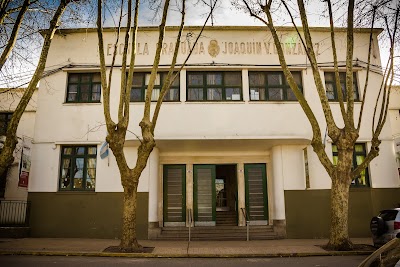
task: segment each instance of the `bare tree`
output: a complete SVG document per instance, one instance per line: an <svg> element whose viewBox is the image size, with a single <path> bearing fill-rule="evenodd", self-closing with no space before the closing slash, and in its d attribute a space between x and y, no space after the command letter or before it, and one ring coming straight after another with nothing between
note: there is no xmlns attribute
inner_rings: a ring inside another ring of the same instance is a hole
<svg viewBox="0 0 400 267"><path fill-rule="evenodd" d="M43 32L44 40L40 56L36 69L15 110L9 123L6 134L6 139L3 147L0 153L0 177L14 161L13 152L18 142L16 134L19 122L31 98L44 71L48 53L52 39L56 30L59 26L59 21L67 6L73 0L61 0L56 9L49 24L49 26L47 30ZM1 67L4 66L10 52L14 47L15 43L24 13L25 13L31 3L29 0L24 0L23 5L15 8L8 7L9 1L5 1L0 8L0 14L3 22L6 17L19 10L18 18L14 21L15 25L4 49L1 56Z"/></svg>
<svg viewBox="0 0 400 267"><path fill-rule="evenodd" d="M305 6L303 0L297 0L298 13L302 24L301 28L296 26L292 7L289 7L285 0L275 1L255 1L241 0L242 6L250 15L267 25L272 35L275 44L282 69L289 84L311 125L313 134L311 144L320 161L332 180L331 195L331 221L328 247L335 250L349 250L353 247L348 234L348 212L349 188L353 180L361 174L372 160L379 155L380 135L387 117L389 98L389 93L394 77L394 58L393 53L396 42L400 8L399 4L393 7L393 24L390 24L388 19L384 20L390 40L390 58L382 75L382 82L380 88L368 88L368 81L370 73L372 42L372 35L377 12L382 8L387 7L388 1L382 1L369 5L371 17L369 46L366 78L362 102L357 122L354 109L353 78L354 20L355 0L347 1L347 42L345 72L345 91L337 90L341 114L344 124L342 128L335 121L320 73L316 54L314 48ZM326 152L318 119L296 83L288 66L280 40L274 22L272 11L277 4L282 6L290 16L292 22L306 52L310 65L323 112L328 135L337 147L338 153L338 160L335 166ZM364 160L357 168L353 169L353 152L355 144L358 139L363 116L366 96L372 89L379 91L374 110L372 127L371 148ZM334 67L336 88L341 88L339 75L338 58L336 46L334 19L332 9L332 4L330 0L326 0L328 8L330 25L330 37Z"/></svg>
<svg viewBox="0 0 400 267"><path fill-rule="evenodd" d="M155 53L153 65L146 92L143 116L139 124L141 131L141 135L140 144L137 151L137 160L133 168L129 167L123 150L129 122L129 111L130 93L135 67L135 54L134 51L128 59L128 44L131 43L131 50L135 51L138 28L139 1L135 1L134 8L131 0L127 0L127 22L124 37L124 46L122 58L120 94L118 113L118 121L116 122L111 118L110 107L110 96L111 82L117 49L114 49L111 66L108 72L108 81L107 78L107 66L105 61L105 57L102 22L102 1L98 0L97 27L100 61L101 76L104 105L104 114L108 133L106 139L116 159L121 178L122 185L124 190L123 207L123 214L121 243L116 249L125 252L133 251L141 248L136 237L136 219L137 191L140 177L146 166L148 158L156 144L154 133L161 106L164 98L173 82L177 77L180 70L184 67L192 52L211 14L207 18L188 55L177 71L175 69L185 18L185 0L182 0L181 9L181 21L176 39L173 57L166 77L163 84L152 117L150 111L152 95L160 60L170 0L166 0L162 9L162 15L159 27L159 35ZM114 48L116 48L121 34L121 27L122 11L124 4L124 0L121 0L121 11L117 31L117 37Z"/></svg>

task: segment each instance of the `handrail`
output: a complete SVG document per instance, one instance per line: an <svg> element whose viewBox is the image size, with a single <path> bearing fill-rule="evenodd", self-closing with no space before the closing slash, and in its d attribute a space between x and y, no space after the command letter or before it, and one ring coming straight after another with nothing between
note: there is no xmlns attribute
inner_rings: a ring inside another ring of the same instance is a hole
<svg viewBox="0 0 400 267"><path fill-rule="evenodd" d="M192 215L192 211L189 207L188 211L188 215L189 231L188 242L192 241L191 240L191 228L193 219Z"/></svg>
<svg viewBox="0 0 400 267"><path fill-rule="evenodd" d="M246 208L241 208L242 213L244 217L246 220L246 227L247 237L246 241L249 241L249 227L250 223L248 215L248 211L247 213Z"/></svg>

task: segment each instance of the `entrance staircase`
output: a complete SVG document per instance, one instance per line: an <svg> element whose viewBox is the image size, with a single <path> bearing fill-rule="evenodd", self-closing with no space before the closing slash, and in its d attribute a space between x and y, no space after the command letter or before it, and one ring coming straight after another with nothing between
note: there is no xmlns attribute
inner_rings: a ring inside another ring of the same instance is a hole
<svg viewBox="0 0 400 267"><path fill-rule="evenodd" d="M217 211L216 214L216 225L219 226L236 226L237 224L237 212L235 211Z"/></svg>
<svg viewBox="0 0 400 267"><path fill-rule="evenodd" d="M191 240L193 241L210 240L214 241L233 240L246 240L247 236L247 231L245 226L220 226L197 226L191 228ZM188 240L189 231L188 227L163 227L160 234L157 238L157 240ZM250 240L269 240L278 239L277 235L273 230L273 226L267 226L251 225L249 233Z"/></svg>

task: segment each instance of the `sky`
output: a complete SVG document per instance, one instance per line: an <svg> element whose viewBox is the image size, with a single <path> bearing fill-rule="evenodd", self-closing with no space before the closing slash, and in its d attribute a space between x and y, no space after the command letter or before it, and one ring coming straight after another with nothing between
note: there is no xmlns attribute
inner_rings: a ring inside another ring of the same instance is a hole
<svg viewBox="0 0 400 267"><path fill-rule="evenodd" d="M213 25L242 26L248 25L253 26L265 25L263 23L252 17L247 13L242 10L239 10L232 5L232 0L218 0L217 5L213 13ZM211 9L201 1L208 3L215 0L187 0L186 18L185 25L203 25L206 18ZM305 0L306 4L306 10L308 15L310 26L329 26L329 21L325 15L326 3L321 0ZM149 6L149 0L142 0L142 5L139 14L139 26L158 26L160 19L160 14L156 15ZM180 21L180 14L177 5L182 0L171 0L170 9L167 21L167 25L179 25ZM74 18L68 22L64 22L60 27L79 27L83 28L90 27L95 27L96 13L95 8L89 15L88 22L75 23ZM292 26L292 24L288 19L287 13L281 8L273 11L275 23L277 25ZM118 21L116 17L119 13L111 10L113 8L105 9L105 26L115 26L115 21ZM341 26L345 25L345 10L342 8L335 8L334 13L336 26ZM386 62L389 56L388 50L384 43L380 43L380 49L382 62ZM29 73L33 73L34 68L31 64L27 71L20 74L27 80L29 80ZM0 76L0 87L9 87L1 81L5 81ZM301 24L297 18L296 23L298 25ZM17 77L18 81L21 81L22 77ZM400 78L398 77L398 83L400 83ZM292 10L297 9L291 6ZM108 0L112 3L116 1ZM207 24L211 26L211 21ZM390 0L393 1L400 1L398 0ZM289 5L292 2L288 1Z"/></svg>

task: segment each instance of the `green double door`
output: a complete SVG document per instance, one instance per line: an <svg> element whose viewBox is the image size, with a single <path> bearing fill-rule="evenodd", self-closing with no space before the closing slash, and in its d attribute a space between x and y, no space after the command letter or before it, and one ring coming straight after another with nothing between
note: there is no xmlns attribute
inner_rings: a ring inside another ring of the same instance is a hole
<svg viewBox="0 0 400 267"><path fill-rule="evenodd" d="M215 225L216 217L216 192L215 188L216 166L214 165L193 165L194 183L194 194L193 198L194 202L194 217L195 225L207 225L211 226Z"/></svg>
<svg viewBox="0 0 400 267"><path fill-rule="evenodd" d="M193 195L194 217L195 225L206 225L213 226L216 222L216 206L217 202L216 193L216 165L193 165ZM184 224L186 217L186 169L185 165L164 165L164 169L163 174L164 178L163 189L164 222L174 224ZM246 212L248 212L250 221L263 221L268 220L268 210L266 172L266 164L244 164Z"/></svg>
<svg viewBox="0 0 400 267"><path fill-rule="evenodd" d="M245 178L245 183L246 205L246 210L248 214L250 221L264 221L268 220L268 201L267 192L266 169L266 164L244 164Z"/></svg>

